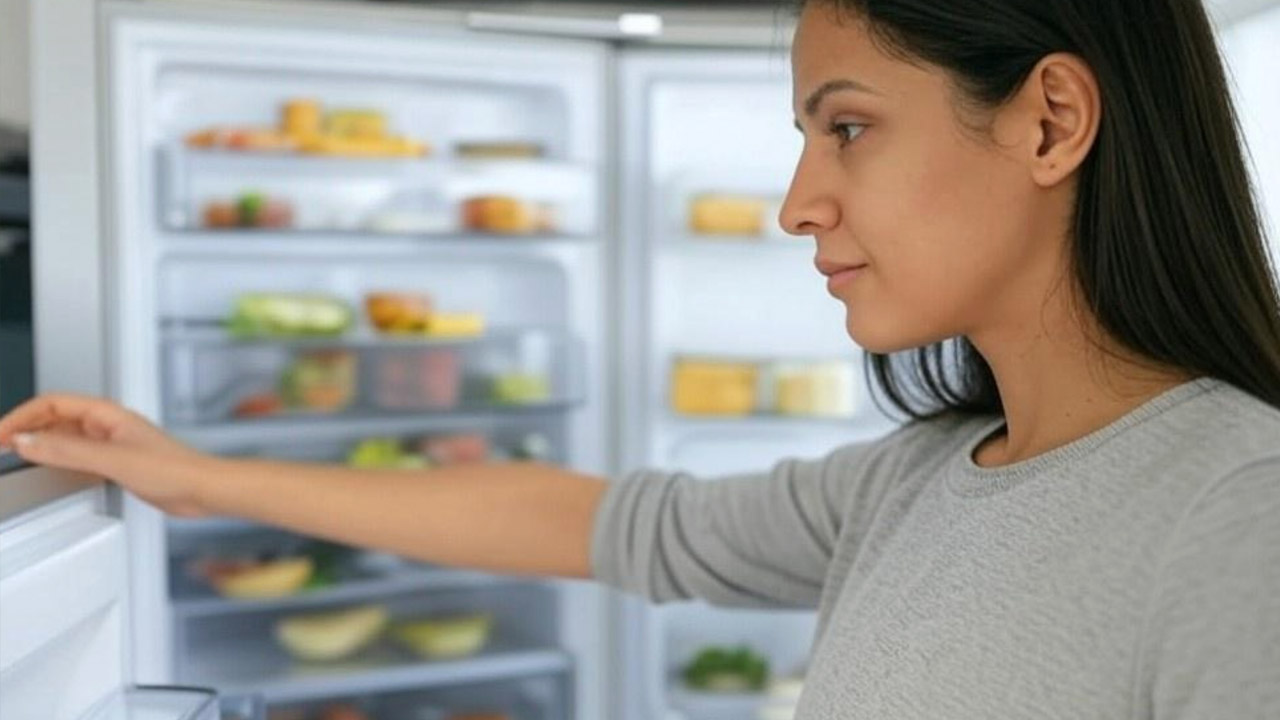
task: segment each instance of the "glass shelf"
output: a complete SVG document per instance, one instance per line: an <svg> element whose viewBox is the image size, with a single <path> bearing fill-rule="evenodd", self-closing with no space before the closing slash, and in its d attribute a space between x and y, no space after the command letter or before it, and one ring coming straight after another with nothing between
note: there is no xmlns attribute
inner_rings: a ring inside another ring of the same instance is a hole
<svg viewBox="0 0 1280 720"><path fill-rule="evenodd" d="M209 325L169 323L164 332L166 387L165 422L178 430L230 425L259 427L265 431L277 424L304 422L347 423L428 414L460 416L479 413L517 414L567 410L581 403L581 344L563 331L546 329L491 330L478 337L444 339L391 337L358 331L335 337L291 337L240 339Z"/></svg>
<svg viewBox="0 0 1280 720"><path fill-rule="evenodd" d="M472 235L516 241L541 237L590 237L598 226L598 170L590 165L545 159L367 158L194 149L169 144L159 151L163 175L159 223L181 240L184 231L202 231L224 237L301 235L314 238L336 233L454 239Z"/></svg>

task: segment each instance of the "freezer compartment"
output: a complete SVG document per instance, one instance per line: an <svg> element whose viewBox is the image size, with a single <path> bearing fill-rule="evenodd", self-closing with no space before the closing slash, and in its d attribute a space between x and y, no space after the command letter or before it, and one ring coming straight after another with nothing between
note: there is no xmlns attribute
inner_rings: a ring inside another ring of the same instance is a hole
<svg viewBox="0 0 1280 720"><path fill-rule="evenodd" d="M470 716L495 720L563 720L570 717L569 678L563 673L535 677L521 678L498 682L464 684L452 688L423 692L395 693L377 696L353 697L301 704L284 704L271 708L268 720L450 720Z"/></svg>
<svg viewBox="0 0 1280 720"><path fill-rule="evenodd" d="M555 588L539 583L529 582L517 585L400 593L357 604L329 608L277 609L262 612L192 617L177 624L175 635L180 681L216 687L225 694L261 693L268 703L311 700L564 671L570 666L567 655L558 648L559 631Z"/></svg>
<svg viewBox="0 0 1280 720"><path fill-rule="evenodd" d="M168 230L202 230L243 237L268 234L312 233L320 237L334 232L452 237L477 235L587 237L597 233L598 179L591 166L536 158L352 158L189 149L171 145L160 152L164 179L160 221Z"/></svg>
<svg viewBox="0 0 1280 720"><path fill-rule="evenodd" d="M173 426L306 418L368 418L405 413L464 413L482 411L522 411L572 407L582 400L582 345L562 331L522 329L488 331L480 337L458 340L400 340L367 334L333 339L284 339L238 340L216 327L171 324L166 334L165 422Z"/></svg>

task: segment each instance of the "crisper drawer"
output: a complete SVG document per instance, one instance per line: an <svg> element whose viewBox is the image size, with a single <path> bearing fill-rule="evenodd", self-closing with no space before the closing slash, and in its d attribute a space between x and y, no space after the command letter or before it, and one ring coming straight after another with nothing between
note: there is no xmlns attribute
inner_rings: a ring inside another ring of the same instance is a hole
<svg viewBox="0 0 1280 720"><path fill-rule="evenodd" d="M243 613L231 607L179 617L175 635L179 681L215 687L226 695L260 694L268 704L298 703L400 691L569 672L570 658L557 644L559 629L555 587L538 582L475 585L389 593L356 602L334 593L322 604L248 606Z"/></svg>
<svg viewBox="0 0 1280 720"><path fill-rule="evenodd" d="M477 338L461 340L391 340L369 334L332 339L238 340L217 328L171 325L166 332L165 422L170 426L197 425L302 417L370 418L408 413L450 413L563 409L578 404L582 395L581 344L563 332L552 330L495 330Z"/></svg>

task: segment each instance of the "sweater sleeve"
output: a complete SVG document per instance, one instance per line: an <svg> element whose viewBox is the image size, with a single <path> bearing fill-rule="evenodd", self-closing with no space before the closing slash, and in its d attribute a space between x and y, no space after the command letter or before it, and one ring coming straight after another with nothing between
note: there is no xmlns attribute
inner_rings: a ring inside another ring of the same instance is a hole
<svg viewBox="0 0 1280 720"><path fill-rule="evenodd" d="M641 471L611 485L595 515L591 555L596 580L656 602L696 599L724 607L814 608L818 605L828 567L843 529L851 521L865 526L894 480L893 464L884 462L885 446L901 429L885 439L845 446L818 460L783 460L769 472L704 480L682 473Z"/></svg>
<svg viewBox="0 0 1280 720"><path fill-rule="evenodd" d="M1148 647L1150 701L1154 720L1257 720L1280 718L1280 461L1273 460L1251 465L1211 487L1192 508L1176 532L1166 560L1154 604Z"/></svg>

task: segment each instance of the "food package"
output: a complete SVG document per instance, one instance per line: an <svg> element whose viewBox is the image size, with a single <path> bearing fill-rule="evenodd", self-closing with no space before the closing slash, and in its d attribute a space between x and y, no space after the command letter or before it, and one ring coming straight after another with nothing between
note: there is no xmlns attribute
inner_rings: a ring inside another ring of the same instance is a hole
<svg viewBox="0 0 1280 720"><path fill-rule="evenodd" d="M841 418L854 416L854 368L850 363L837 361L817 363L776 363L771 367L775 393L775 412L784 415Z"/></svg>
<svg viewBox="0 0 1280 720"><path fill-rule="evenodd" d="M425 330L432 316L433 304L430 296L423 294L380 292L365 295L365 308L368 319L375 328L383 332L421 332Z"/></svg>
<svg viewBox="0 0 1280 720"><path fill-rule="evenodd" d="M382 352L378 358L374 382L376 403L383 409L396 410L452 410L459 402L462 387L461 358L456 350L435 348L416 349L389 349Z"/></svg>
<svg viewBox="0 0 1280 720"><path fill-rule="evenodd" d="M247 396L237 402L232 412L233 417L247 419L268 417L279 414L285 410L284 401L277 392L264 392Z"/></svg>
<svg viewBox="0 0 1280 720"><path fill-rule="evenodd" d="M385 608L377 605L369 605L338 611L288 617L281 620L275 625L275 637L282 647L299 659L309 661L333 661L348 658L371 644L386 627L389 617Z"/></svg>
<svg viewBox="0 0 1280 720"><path fill-rule="evenodd" d="M427 659L444 659L470 656L481 650L488 641L493 627L493 618L488 613L423 619L398 623L391 630L391 635L408 648Z"/></svg>
<svg viewBox="0 0 1280 720"><path fill-rule="evenodd" d="M280 392L283 400L291 408L324 413L338 412L346 408L354 399L356 387L356 357L354 353L344 350L320 350L301 353L283 374L280 383Z"/></svg>
<svg viewBox="0 0 1280 720"><path fill-rule="evenodd" d="M540 143L515 141L491 141L487 142L458 142L454 148L455 157L471 159L530 159L543 157L545 153L544 147Z"/></svg>
<svg viewBox="0 0 1280 720"><path fill-rule="evenodd" d="M281 128L284 133L294 138L302 139L320 135L323 131L323 113L321 103L313 99L298 98L288 101L282 106L281 115Z"/></svg>
<svg viewBox="0 0 1280 720"><path fill-rule="evenodd" d="M353 313L346 303L338 299L321 295L252 293L239 296L227 324L229 331L239 337L281 336L329 336L342 334L353 325Z"/></svg>
<svg viewBox="0 0 1280 720"><path fill-rule="evenodd" d="M675 362L672 384L672 403L676 412L689 415L707 415L738 416L750 414L756 409L757 395L758 367L752 363L707 361L682 359Z"/></svg>
<svg viewBox="0 0 1280 720"><path fill-rule="evenodd" d="M491 195L470 198L464 201L462 207L463 226L471 231L504 234L526 234L542 232L554 232L557 224L554 207L549 204L532 202L509 196Z"/></svg>
<svg viewBox="0 0 1280 720"><path fill-rule="evenodd" d="M488 459L490 452L489 438L481 433L468 433L424 438L420 444L422 454L437 465L444 466L483 462Z"/></svg>
<svg viewBox="0 0 1280 720"><path fill-rule="evenodd" d="M185 140L188 147L199 149L221 149L245 152L292 152L298 150L298 141L293 137L274 128L240 128L216 127L189 134Z"/></svg>
<svg viewBox="0 0 1280 720"><path fill-rule="evenodd" d="M706 235L745 235L754 236L762 234L764 228L767 203L763 198L743 195L715 194L708 193L695 196L690 204L689 225L692 233Z"/></svg>

